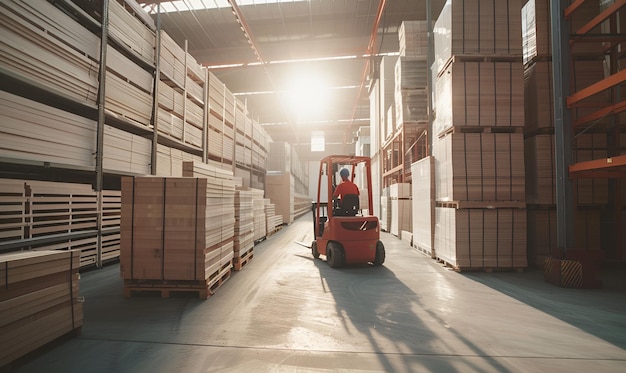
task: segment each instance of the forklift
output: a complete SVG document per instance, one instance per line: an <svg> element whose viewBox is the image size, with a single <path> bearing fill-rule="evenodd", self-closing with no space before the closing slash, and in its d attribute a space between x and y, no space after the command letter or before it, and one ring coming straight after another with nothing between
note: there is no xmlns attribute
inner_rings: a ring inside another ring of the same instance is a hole
<svg viewBox="0 0 626 373"><path fill-rule="evenodd" d="M361 156L332 155L321 159L318 180L317 201L312 203L314 231L314 240L311 245L312 255L316 259L325 254L327 263L334 269L346 265L361 263L368 263L374 266L381 266L385 260L385 249L383 244L380 240L380 232L379 221L372 211L373 206L371 172L371 161L369 157ZM360 172L362 181L360 193L365 195L347 195L340 199L333 198L333 193L337 185L337 174L340 166L350 171L349 177L351 181L355 182L356 172ZM366 209L359 205L361 200L367 203ZM326 197L326 202L322 201Z"/></svg>

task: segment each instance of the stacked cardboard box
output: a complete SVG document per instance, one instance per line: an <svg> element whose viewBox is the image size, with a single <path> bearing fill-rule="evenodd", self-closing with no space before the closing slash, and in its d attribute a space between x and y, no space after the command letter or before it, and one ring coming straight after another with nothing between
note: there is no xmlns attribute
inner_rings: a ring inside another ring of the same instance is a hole
<svg viewBox="0 0 626 373"><path fill-rule="evenodd" d="M82 300L79 296L79 283L80 251L75 250L63 251L25 251L0 254L0 329L2 333L0 340L0 366L5 367L17 359L59 338L73 332L79 335L83 322Z"/></svg>
<svg viewBox="0 0 626 373"><path fill-rule="evenodd" d="M524 156L523 147L523 71L522 60L520 0L505 0L483 7L481 0L447 1L435 25L435 62L433 66L435 113L432 150L435 161L435 187L436 191L434 255L458 270L489 268L522 268L527 266Z"/></svg>
<svg viewBox="0 0 626 373"><path fill-rule="evenodd" d="M266 184L265 197L270 199L275 205L277 215L281 215L283 223L290 224L295 220L295 211L294 207L295 199L295 193L294 176L289 172L268 172L266 176Z"/></svg>

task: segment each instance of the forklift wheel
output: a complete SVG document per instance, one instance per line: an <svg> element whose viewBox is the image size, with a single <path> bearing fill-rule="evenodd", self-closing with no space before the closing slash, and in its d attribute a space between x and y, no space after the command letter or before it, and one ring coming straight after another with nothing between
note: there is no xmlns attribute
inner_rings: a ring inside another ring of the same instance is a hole
<svg viewBox="0 0 626 373"><path fill-rule="evenodd" d="M320 254L317 249L317 245L316 241L313 241L311 246L312 252L312 257L313 255L314 259L318 259L320 255Z"/></svg>
<svg viewBox="0 0 626 373"><path fill-rule="evenodd" d="M372 264L375 266L380 266L384 263L386 254L384 246L382 242L378 240L376 247L376 253L374 261Z"/></svg>
<svg viewBox="0 0 626 373"><path fill-rule="evenodd" d="M343 253L341 247L335 243L329 242L327 246L326 252L327 262L331 268L337 268L343 265L344 260Z"/></svg>

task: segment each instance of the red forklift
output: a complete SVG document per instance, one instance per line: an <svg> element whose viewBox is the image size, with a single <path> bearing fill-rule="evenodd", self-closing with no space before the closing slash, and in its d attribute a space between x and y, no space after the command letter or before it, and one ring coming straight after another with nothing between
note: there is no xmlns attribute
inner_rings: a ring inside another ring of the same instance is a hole
<svg viewBox="0 0 626 373"><path fill-rule="evenodd" d="M371 161L369 157L361 156L332 155L321 159L318 183L317 201L312 203L314 231L315 238L311 245L312 255L316 259L325 254L327 263L334 268L357 263L369 263L375 266L383 265L385 258L385 248L380 239L379 219L372 212L373 205L371 173ZM337 175L340 167L347 168L350 172L349 177L352 182L356 182L356 173L360 171L360 190L361 196L348 194L341 199L333 199L333 192L337 185ZM366 209L359 205L361 200L367 203Z"/></svg>

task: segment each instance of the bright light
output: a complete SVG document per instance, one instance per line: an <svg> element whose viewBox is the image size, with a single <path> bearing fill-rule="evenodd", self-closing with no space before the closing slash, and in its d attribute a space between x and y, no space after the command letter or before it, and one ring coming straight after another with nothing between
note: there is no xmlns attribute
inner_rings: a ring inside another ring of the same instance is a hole
<svg viewBox="0 0 626 373"><path fill-rule="evenodd" d="M330 94L329 89L321 76L314 74L307 74L293 77L285 90L281 92L282 101L286 108L300 121L309 121L324 117L330 103Z"/></svg>

